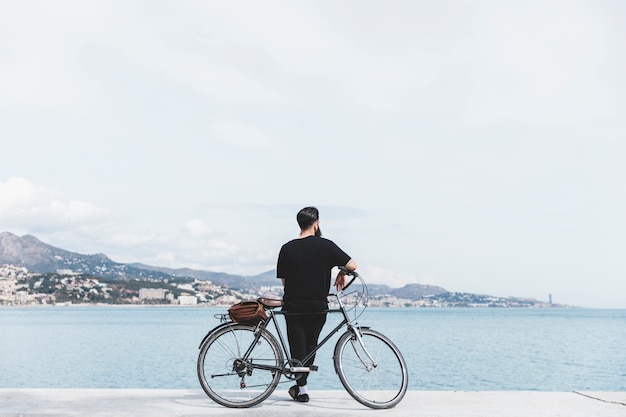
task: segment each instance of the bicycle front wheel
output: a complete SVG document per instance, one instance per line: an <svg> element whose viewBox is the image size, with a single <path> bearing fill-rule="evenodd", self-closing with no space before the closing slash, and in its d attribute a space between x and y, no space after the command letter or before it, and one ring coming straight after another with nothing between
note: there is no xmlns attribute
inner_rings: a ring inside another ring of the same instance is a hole
<svg viewBox="0 0 626 417"><path fill-rule="evenodd" d="M400 352L390 339L376 331L364 328L355 330L344 333L335 346L334 357L335 369L344 387L353 398L362 404L371 408L384 409L393 407L401 401L405 394L408 386L408 373L406 364ZM354 332L360 332L360 340Z"/></svg>
<svg viewBox="0 0 626 417"><path fill-rule="evenodd" d="M283 364L283 355L280 346L273 335L263 329L258 336L255 334L256 326L234 324L220 329L206 339L201 346L197 364L197 371L201 386L207 395L216 402L226 407L239 408L251 407L260 403L271 395L280 380L281 374L279 370Z"/></svg>

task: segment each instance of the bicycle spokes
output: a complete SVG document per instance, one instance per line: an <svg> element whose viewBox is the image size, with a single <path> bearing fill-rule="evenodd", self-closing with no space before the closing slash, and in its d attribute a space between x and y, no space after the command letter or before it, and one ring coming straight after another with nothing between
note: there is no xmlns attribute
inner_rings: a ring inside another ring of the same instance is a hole
<svg viewBox="0 0 626 417"><path fill-rule="evenodd" d="M256 405L271 395L279 381L281 375L279 371L283 363L283 357L281 349L278 343L272 335L266 331L256 332L254 327L238 324L225 327L210 335L202 345L198 361L198 376L202 387L209 397L218 403L229 407L240 408Z"/></svg>
<svg viewBox="0 0 626 417"><path fill-rule="evenodd" d="M408 385L408 376L404 360L400 353L393 343L383 335L370 329L360 329L360 334L347 332L339 340L336 346L334 357L336 370L344 387L357 401L371 408L389 408L394 406L401 400L405 393Z"/></svg>

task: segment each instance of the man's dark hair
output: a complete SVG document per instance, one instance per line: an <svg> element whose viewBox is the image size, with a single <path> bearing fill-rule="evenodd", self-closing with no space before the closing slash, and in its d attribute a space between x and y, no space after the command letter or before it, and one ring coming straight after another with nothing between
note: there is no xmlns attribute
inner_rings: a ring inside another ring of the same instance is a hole
<svg viewBox="0 0 626 417"><path fill-rule="evenodd" d="M315 207L305 207L298 212L297 217L297 221L301 229L304 230L310 227L314 223L319 220L319 210Z"/></svg>

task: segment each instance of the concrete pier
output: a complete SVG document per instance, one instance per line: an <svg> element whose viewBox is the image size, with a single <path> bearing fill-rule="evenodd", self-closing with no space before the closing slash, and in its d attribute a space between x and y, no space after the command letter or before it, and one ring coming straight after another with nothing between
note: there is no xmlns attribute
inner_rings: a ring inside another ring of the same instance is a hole
<svg viewBox="0 0 626 417"><path fill-rule="evenodd" d="M285 389L279 388L271 397L256 407L245 409L229 409L216 404L200 390L122 389L0 389L0 416L81 416L85 417L116 416L152 417L215 416L277 417L312 416L326 417L371 415L401 417L549 417L563 416L570 417L626 417L626 392L533 392L521 391L471 392L409 391L402 402L392 410L373 410L359 404L344 391L312 391L310 403L298 403L290 399Z"/></svg>

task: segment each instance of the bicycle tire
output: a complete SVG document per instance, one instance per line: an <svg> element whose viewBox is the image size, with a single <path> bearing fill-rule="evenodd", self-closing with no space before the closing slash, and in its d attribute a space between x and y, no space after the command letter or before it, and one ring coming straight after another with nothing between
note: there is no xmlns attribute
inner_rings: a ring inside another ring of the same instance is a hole
<svg viewBox="0 0 626 417"><path fill-rule="evenodd" d="M218 329L201 344L197 364L197 370L200 383L206 394L217 403L230 408L244 408L251 407L260 403L269 397L275 389L281 378L281 371L275 370L259 369L250 365L255 364L281 368L283 364L283 354L279 344L274 336L265 330L257 330L255 326L240 324L234 324ZM255 331L261 331L257 344L252 348L255 338ZM250 349L248 359L244 360L242 356Z"/></svg>
<svg viewBox="0 0 626 417"><path fill-rule="evenodd" d="M334 355L334 365L341 382L348 393L358 402L368 407L376 409L386 409L391 408L398 404L405 395L408 385L408 371L404 358L398 349L389 338L378 332L367 328L361 328L348 331L342 335L335 346ZM353 331L359 331L367 352L364 351ZM376 366L372 364L367 353L374 359Z"/></svg>

